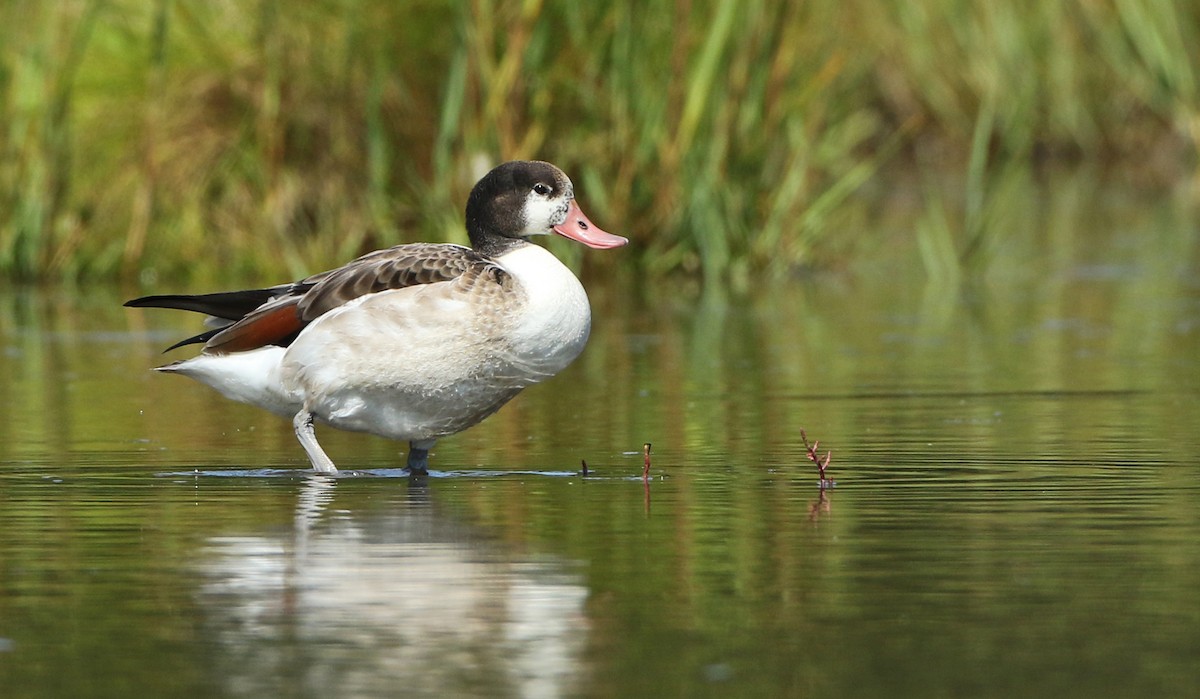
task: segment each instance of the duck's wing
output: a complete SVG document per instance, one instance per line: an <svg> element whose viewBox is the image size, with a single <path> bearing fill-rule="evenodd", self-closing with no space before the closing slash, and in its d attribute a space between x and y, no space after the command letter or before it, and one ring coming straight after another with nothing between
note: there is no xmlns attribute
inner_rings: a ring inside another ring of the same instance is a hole
<svg viewBox="0 0 1200 699"><path fill-rule="evenodd" d="M284 293L274 296L227 327L196 336L205 343L204 352L227 353L245 351L269 345L288 346L306 326L320 316L357 298L382 291L454 280L475 270L492 266L485 258L469 248L455 245L418 243L403 245L367 254L337 269L318 274L296 283Z"/></svg>
<svg viewBox="0 0 1200 699"><path fill-rule="evenodd" d="M415 243L369 253L340 268L309 277L300 283L312 285L299 300L298 309L302 320L306 323L356 298L377 292L457 279L473 269L490 265L486 258L467 247L448 244L429 244Z"/></svg>
<svg viewBox="0 0 1200 699"><path fill-rule="evenodd" d="M304 327L323 314L361 296L386 290L457 279L472 270L493 267L484 257L467 247L447 244L416 243L396 246L366 254L339 268L321 273L293 283L264 288L195 295L153 295L130 300L124 306L166 308L206 313L217 326L172 345L167 351L189 344L204 343L206 353L226 353L250 350L269 345L288 346Z"/></svg>

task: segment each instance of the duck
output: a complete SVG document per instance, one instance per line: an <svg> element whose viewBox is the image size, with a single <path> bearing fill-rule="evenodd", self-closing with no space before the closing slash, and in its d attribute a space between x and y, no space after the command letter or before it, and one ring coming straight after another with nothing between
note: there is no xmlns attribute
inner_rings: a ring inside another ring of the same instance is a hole
<svg viewBox="0 0 1200 699"><path fill-rule="evenodd" d="M209 328L166 349L202 344L199 355L155 368L158 372L183 375L207 385L226 397L291 419L295 434L316 473L340 473L317 439L314 424L408 442L407 471L413 475L428 475L429 453L439 439L464 431L493 414L526 387L556 375L580 355L590 335L591 308L582 283L559 259L530 239L554 233L598 250L625 246L629 239L604 231L590 221L575 200L573 183L559 167L543 161L510 161L497 166L480 179L468 196L464 217L470 246L445 243L409 243L367 253L340 267L296 281L265 288L191 295L150 295L126 301L127 307L185 310L209 315Z"/></svg>

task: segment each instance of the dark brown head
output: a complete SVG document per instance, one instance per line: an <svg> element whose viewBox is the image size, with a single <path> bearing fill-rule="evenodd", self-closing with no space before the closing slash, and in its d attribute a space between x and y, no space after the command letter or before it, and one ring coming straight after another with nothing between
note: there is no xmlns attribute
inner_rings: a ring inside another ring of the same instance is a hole
<svg viewBox="0 0 1200 699"><path fill-rule="evenodd" d="M467 228L473 248L485 255L494 257L535 235L558 234L594 248L612 248L627 244L627 239L607 233L592 224L575 203L572 183L564 173L552 164L540 161L511 161L496 167L478 182L469 196L466 209Z"/></svg>

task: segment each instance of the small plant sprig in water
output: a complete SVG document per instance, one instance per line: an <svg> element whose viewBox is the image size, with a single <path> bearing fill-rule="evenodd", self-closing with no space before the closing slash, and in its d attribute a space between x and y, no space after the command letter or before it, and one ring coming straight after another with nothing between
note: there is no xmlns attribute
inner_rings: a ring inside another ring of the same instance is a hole
<svg viewBox="0 0 1200 699"><path fill-rule="evenodd" d="M644 489L644 510L646 515L649 516L651 499L650 492L650 480L651 460L650 456L651 448L651 443L648 442L643 444L643 470L642 477Z"/></svg>
<svg viewBox="0 0 1200 699"><path fill-rule="evenodd" d="M830 488L836 485L835 481L828 479L826 471L831 459L832 451L827 451L823 458L818 454L819 440L814 440L812 444L809 444L805 431L801 428L800 432L806 451L806 457L818 467L819 482L818 484L821 489Z"/></svg>

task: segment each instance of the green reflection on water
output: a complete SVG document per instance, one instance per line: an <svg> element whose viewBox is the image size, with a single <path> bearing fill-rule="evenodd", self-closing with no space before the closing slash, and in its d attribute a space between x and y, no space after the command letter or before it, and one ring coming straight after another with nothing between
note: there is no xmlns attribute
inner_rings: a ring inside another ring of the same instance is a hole
<svg viewBox="0 0 1200 699"><path fill-rule="evenodd" d="M1051 196L1022 188L987 274L960 286L929 283L905 233L852 271L744 293L701 292L629 278L588 279L597 318L591 345L575 366L525 394L478 428L438 444L433 464L444 471L423 486L400 478L312 479L287 422L225 401L201 386L146 371L194 319L125 311L116 292L6 291L0 299L0 640L0 686L19 695L370 695L403 686L418 694L860 696L1179 696L1196 687L1200 646L1200 467L1196 462L1200 416L1200 276L1189 206L1178 201L1067 187ZM395 469L401 444L327 431L322 437L337 462L356 469ZM833 450L834 490L821 497L799 440L801 427ZM650 498L642 490L639 449L647 441L656 445ZM594 476L571 477L585 458Z"/></svg>

